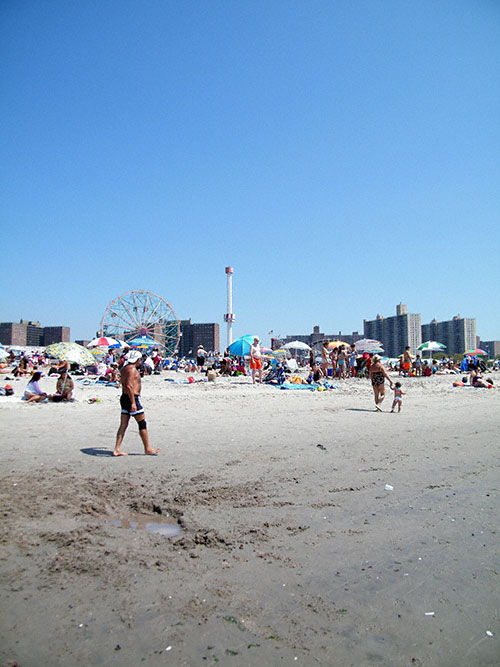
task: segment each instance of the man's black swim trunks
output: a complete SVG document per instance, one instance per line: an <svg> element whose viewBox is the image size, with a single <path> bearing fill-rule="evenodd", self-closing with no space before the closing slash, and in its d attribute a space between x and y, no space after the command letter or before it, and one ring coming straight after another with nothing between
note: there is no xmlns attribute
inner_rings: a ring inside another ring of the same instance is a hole
<svg viewBox="0 0 500 667"><path fill-rule="evenodd" d="M136 411L131 412L131 402L130 398L128 394L122 394L120 398L121 412L123 414L127 414L133 416L144 413L144 410L140 402L138 394L135 397Z"/></svg>

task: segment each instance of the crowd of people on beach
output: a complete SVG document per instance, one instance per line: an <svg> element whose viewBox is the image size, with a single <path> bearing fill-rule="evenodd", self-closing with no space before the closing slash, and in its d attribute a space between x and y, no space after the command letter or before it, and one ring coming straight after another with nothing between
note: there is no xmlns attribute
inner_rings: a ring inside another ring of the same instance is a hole
<svg viewBox="0 0 500 667"><path fill-rule="evenodd" d="M476 388L494 388L493 379L482 374L486 369L486 363L475 355L465 355L459 366L451 357L433 361L422 360L420 355L413 357L408 346L398 360L385 360L374 352L357 352L355 343L329 349L327 341L323 344L319 353L312 350L309 355L290 359L287 354L275 357L262 352L259 340L256 336L247 356L233 356L227 348L223 355L206 351L200 344L195 358L163 357L158 347L142 352L135 349L108 349L99 354L94 363L84 367L64 359L56 362L40 351L18 355L12 351L0 366L0 373L8 380L30 376L22 398L25 403L73 402L74 378L85 384L98 383L121 389L120 403L121 415L113 456L127 456L120 448L131 417L136 421L146 455L156 455L160 451L150 446L146 418L140 400L142 378L151 374L160 374L165 370L189 374L188 382L215 381L217 377L234 377L251 375L253 383L273 384L285 388L311 388L320 391L338 388L331 381L369 378L372 387L376 411L381 412L386 390L386 381L393 393L391 412L401 412L405 394L399 378L430 377L435 374L464 374L462 378L453 382L454 386L468 386ZM39 383L44 374L57 377L55 393L50 394L43 391ZM14 395L13 385L8 384L0 388L0 395ZM203 375L202 379L194 380L193 373ZM496 371L500 365L498 360L491 369ZM392 380L397 373L398 381Z"/></svg>
<svg viewBox="0 0 500 667"><path fill-rule="evenodd" d="M141 377L160 373L165 370L188 374L193 382L193 374L199 373L205 381L213 381L218 377L251 376L254 383L264 383L282 385L290 380L318 387L332 388L331 382L353 378L369 378L373 388L377 410L385 395L384 385L387 380L392 390L395 386L389 374L404 378L419 377L429 377L436 374L463 374L462 378L453 384L457 386L494 387L493 379L482 377L486 367L485 361L472 355L465 355L459 365L453 358L442 355L440 359L423 359L419 354L412 356L408 346L398 360L383 359L377 354L356 351L356 344L342 345L330 349L326 340L319 351L311 350L308 355L301 354L292 359L287 355L275 357L261 352L259 340L256 336L247 356L233 356L227 348L223 354L205 350L201 344L193 357L163 356L159 348L153 348L146 351L136 351L137 371ZM102 351L93 364L85 367L64 360L56 363L40 351L19 354L11 350L0 373L11 374L13 378L30 377L22 399L28 403L53 402L65 402L73 400L74 383L73 376L84 376L107 386L120 387L121 371L126 362L128 349L110 349ZM39 381L43 374L57 376L56 391L52 395L41 391ZM0 392L9 395L13 392L12 385L6 385ZM396 406L400 411L402 395L398 393ZM497 370L500 365L500 361L493 364L492 370Z"/></svg>

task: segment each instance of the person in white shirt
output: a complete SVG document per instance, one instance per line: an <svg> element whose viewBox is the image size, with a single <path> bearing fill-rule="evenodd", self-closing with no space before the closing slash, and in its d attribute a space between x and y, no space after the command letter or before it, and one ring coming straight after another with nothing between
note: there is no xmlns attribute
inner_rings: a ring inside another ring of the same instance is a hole
<svg viewBox="0 0 500 667"><path fill-rule="evenodd" d="M33 402L48 402L48 395L40 389L38 382L42 376L41 372L36 371L33 374L26 388L23 396L23 400L28 403Z"/></svg>

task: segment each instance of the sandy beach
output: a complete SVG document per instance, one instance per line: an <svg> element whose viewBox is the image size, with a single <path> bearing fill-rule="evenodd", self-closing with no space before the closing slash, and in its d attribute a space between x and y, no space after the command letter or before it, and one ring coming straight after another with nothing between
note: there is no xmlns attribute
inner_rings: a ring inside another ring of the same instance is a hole
<svg viewBox="0 0 500 667"><path fill-rule="evenodd" d="M405 396L401 414L389 414L393 394L389 393L382 413L375 413L370 383L360 379L336 382L339 388L328 392L285 391L269 386L253 386L248 378L221 378L214 383L174 384L164 378L186 379L181 373L145 378L142 393L152 446L162 448L158 457L144 457L135 423L130 425L122 447L129 457L111 457L119 416L119 389L76 385L74 404L25 405L19 400L27 380L14 381L15 396L0 398L1 442L1 664L34 667L42 665L284 665L485 666L500 664L499 462L499 391L452 387L453 376L402 379ZM43 377L42 389L54 392L55 380Z"/></svg>

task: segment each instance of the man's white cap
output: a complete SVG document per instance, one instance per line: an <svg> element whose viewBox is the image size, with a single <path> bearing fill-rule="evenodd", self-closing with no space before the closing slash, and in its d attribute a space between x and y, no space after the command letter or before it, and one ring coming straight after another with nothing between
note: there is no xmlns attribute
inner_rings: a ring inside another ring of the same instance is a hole
<svg viewBox="0 0 500 667"><path fill-rule="evenodd" d="M125 365L129 364L133 364L135 363L142 358L142 354L139 351L135 350L131 350L126 354L125 359Z"/></svg>

